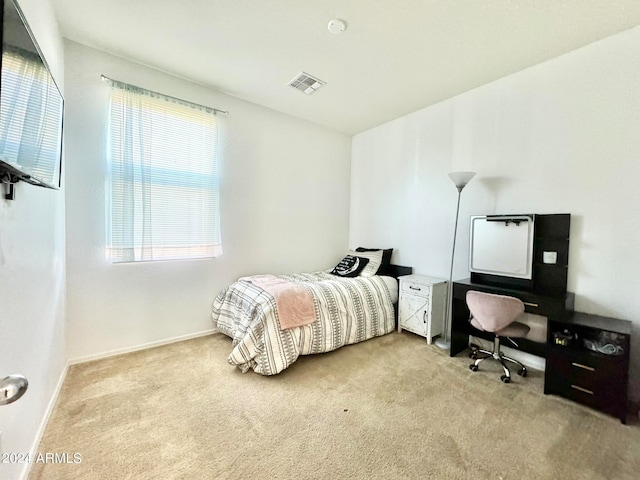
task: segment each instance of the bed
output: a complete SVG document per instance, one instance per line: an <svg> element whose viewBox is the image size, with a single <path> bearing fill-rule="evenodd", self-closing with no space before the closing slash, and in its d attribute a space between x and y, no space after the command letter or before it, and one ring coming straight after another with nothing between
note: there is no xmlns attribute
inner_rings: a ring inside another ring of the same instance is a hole
<svg viewBox="0 0 640 480"><path fill-rule="evenodd" d="M302 355L321 353L390 333L396 329L395 305L398 297L398 276L411 273L412 268L383 263L369 270L369 274L343 276L335 273L337 266L330 271L284 275L262 275L241 278L222 291L213 302L212 317L215 328L232 339L232 350L227 361L245 373L251 370L263 375L276 375L291 365ZM285 325L285 311L279 293L297 289L310 296L311 317L303 325ZM358 252L358 259L372 254Z"/></svg>

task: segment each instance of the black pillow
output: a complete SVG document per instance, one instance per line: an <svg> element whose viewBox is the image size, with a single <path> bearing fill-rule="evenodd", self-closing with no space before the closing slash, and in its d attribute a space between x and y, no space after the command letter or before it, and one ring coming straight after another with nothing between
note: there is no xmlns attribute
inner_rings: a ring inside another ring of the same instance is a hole
<svg viewBox="0 0 640 480"><path fill-rule="evenodd" d="M387 249L372 248L358 247L355 252L364 252L381 250L383 251L382 258L382 262L379 268L377 273L381 272L386 271L386 267L391 263L391 257L393 252L393 248Z"/></svg>
<svg viewBox="0 0 640 480"><path fill-rule="evenodd" d="M369 261L369 259L350 255L347 255L332 269L330 273L338 276L345 277L357 277L360 273L365 267Z"/></svg>

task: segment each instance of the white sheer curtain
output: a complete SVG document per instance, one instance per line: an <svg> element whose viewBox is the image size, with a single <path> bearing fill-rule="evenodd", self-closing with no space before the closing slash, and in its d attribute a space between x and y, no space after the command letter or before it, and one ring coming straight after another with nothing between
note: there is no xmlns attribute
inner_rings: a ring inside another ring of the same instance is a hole
<svg viewBox="0 0 640 480"><path fill-rule="evenodd" d="M110 80L110 96L108 161L110 173L110 242L109 255L112 262L129 262L213 257L222 255L216 151L217 141L217 127L215 110L115 81Z"/></svg>

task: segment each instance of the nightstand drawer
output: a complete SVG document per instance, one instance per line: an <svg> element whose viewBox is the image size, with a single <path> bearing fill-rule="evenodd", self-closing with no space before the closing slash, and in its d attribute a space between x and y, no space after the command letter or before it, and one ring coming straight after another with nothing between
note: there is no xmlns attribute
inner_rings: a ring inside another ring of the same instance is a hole
<svg viewBox="0 0 640 480"><path fill-rule="evenodd" d="M420 296L429 297L431 294L431 286L426 286L411 282L401 282L401 292Z"/></svg>

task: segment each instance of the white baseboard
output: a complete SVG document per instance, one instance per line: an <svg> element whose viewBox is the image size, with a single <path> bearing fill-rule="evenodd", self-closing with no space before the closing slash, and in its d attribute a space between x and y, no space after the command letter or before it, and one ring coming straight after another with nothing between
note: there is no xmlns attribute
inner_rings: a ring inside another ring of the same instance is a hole
<svg viewBox="0 0 640 480"><path fill-rule="evenodd" d="M108 351L97 354L76 358L69 361L69 365L73 365L106 358L123 354L137 351L178 342L213 334L218 333L218 329L213 328L207 330L185 335L137 345Z"/></svg>
<svg viewBox="0 0 640 480"><path fill-rule="evenodd" d="M51 415L56 404L69 368L70 364L68 361L59 378L58 382L51 398L48 404L33 442L30 450L30 454L32 459L37 457L38 449ZM34 462L26 463L19 477L22 480L27 480L33 463Z"/></svg>

